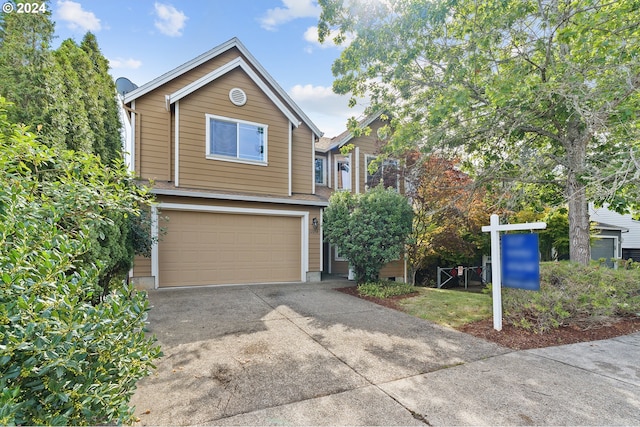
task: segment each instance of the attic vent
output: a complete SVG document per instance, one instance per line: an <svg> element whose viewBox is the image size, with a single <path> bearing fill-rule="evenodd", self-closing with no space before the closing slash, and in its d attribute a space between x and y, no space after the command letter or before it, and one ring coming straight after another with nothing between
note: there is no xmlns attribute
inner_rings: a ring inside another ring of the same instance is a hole
<svg viewBox="0 0 640 427"><path fill-rule="evenodd" d="M247 95L246 94L242 89L238 88L232 88L229 93L229 97L232 103L237 106L242 106L246 103L247 99Z"/></svg>

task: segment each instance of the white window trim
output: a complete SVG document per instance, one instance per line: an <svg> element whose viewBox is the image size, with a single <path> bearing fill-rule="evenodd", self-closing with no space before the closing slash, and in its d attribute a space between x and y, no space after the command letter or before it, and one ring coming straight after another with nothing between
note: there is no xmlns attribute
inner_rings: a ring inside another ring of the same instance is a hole
<svg viewBox="0 0 640 427"><path fill-rule="evenodd" d="M334 245L334 260L337 261L344 261L344 262L348 261L347 259L339 256L339 249L337 245Z"/></svg>
<svg viewBox="0 0 640 427"><path fill-rule="evenodd" d="M159 252L157 240L158 234L158 210L163 211L172 210L236 214L249 215L284 216L300 218L301 244L301 249L300 282L306 282L309 269L309 211L304 211L282 210L232 207L199 205L160 202L157 206L152 204L151 211L152 218L151 227L151 234L156 242L152 247L151 267L154 278L154 285L156 289L159 287Z"/></svg>
<svg viewBox="0 0 640 427"><path fill-rule="evenodd" d="M360 147L355 147L355 172L355 193L358 194L360 193Z"/></svg>
<svg viewBox="0 0 640 427"><path fill-rule="evenodd" d="M315 156L314 163L314 177L313 175L315 185L319 185L326 186L327 184L327 158L324 156ZM315 180L316 176L315 171L315 162L319 160L322 161L323 165L322 178L322 182L318 182Z"/></svg>
<svg viewBox="0 0 640 427"><path fill-rule="evenodd" d="M311 147L314 167L313 167L311 172L312 178L312 182L311 180L312 186L312 194L316 194L315 172L315 162L316 158L315 145L315 136L312 131L311 134Z"/></svg>
<svg viewBox="0 0 640 427"><path fill-rule="evenodd" d="M174 170L174 183L175 187L179 187L179 175L180 155L179 157L180 152L179 148L180 144L180 123L179 102L175 102L175 130L174 128L175 135L175 144L174 163L175 161Z"/></svg>
<svg viewBox="0 0 640 427"><path fill-rule="evenodd" d="M334 156L334 175L335 191L353 191L354 187L353 176L353 172L352 168L353 166L351 153L347 155ZM337 188L338 182L338 162L344 160L348 160L349 164L349 169L350 181L351 185L349 189L347 190L343 188Z"/></svg>
<svg viewBox="0 0 640 427"><path fill-rule="evenodd" d="M268 166L268 125L234 118L209 114L205 114L206 135L205 139L205 151L207 159L216 160L263 166ZM209 153L211 148L210 143L210 121L211 119L239 124L244 124L264 128L264 160L260 161L245 159L234 157L213 154Z"/></svg>

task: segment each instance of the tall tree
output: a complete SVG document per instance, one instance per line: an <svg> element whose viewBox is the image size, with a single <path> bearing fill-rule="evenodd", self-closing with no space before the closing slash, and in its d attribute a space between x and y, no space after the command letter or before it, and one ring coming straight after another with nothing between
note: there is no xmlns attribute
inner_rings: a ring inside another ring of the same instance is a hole
<svg viewBox="0 0 640 427"><path fill-rule="evenodd" d="M51 127L45 130L46 136L59 142L65 147L73 150L94 153L94 145L96 141L96 136L89 120L90 111L97 109L98 101L92 93L94 89L87 85L87 78L92 67L86 54L72 39L66 39L53 54L55 61L59 92L58 96L49 106Z"/></svg>
<svg viewBox="0 0 640 427"><path fill-rule="evenodd" d="M512 185L543 188L550 199L560 199L569 205L570 259L586 265L590 259L588 201L608 202L620 212L637 201L640 178L640 128L637 123L640 104L640 5L636 0L394 0L375 2L356 0L319 0L322 10L319 25L319 39L352 40L333 65L335 92L371 99L371 109L384 109L394 114L392 146L398 149L418 146L425 151L452 149L467 153L467 164L481 179L490 178L500 182L501 187L511 189Z"/></svg>
<svg viewBox="0 0 640 427"><path fill-rule="evenodd" d="M116 89L114 80L109 74L109 66L108 61L102 54L99 48L97 40L94 34L88 32L84 37L80 46L87 56L92 66L91 72L85 74L85 89L89 92L92 88L91 101L96 103L88 110L89 120L95 136L94 145L94 153L100 155L102 160L106 164L110 164L113 160L122 158L123 153L120 117L116 97Z"/></svg>
<svg viewBox="0 0 640 427"><path fill-rule="evenodd" d="M28 14L8 13L0 12L0 94L14 105L9 106L7 114L12 122L21 123L31 126L33 130L45 124L47 107L53 96L52 84L50 80L53 67L50 46L54 31L54 25L47 7L47 13Z"/></svg>

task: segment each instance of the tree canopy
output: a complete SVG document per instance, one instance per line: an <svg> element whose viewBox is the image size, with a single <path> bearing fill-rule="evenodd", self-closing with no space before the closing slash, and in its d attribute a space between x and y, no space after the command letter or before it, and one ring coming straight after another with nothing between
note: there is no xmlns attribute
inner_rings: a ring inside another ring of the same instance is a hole
<svg viewBox="0 0 640 427"><path fill-rule="evenodd" d="M640 107L640 4L633 0L397 0L375 1L353 0L319 0L322 10L318 28L321 41L331 37L338 42L350 41L333 66L335 92L370 99L370 109L391 111L392 148L401 152L418 147L424 152L455 153L465 159L465 169L473 173L478 181L499 190L553 204L567 204L569 213L570 259L585 264L590 260L588 202L606 203L621 212L637 203L640 178L640 131L637 120Z"/></svg>

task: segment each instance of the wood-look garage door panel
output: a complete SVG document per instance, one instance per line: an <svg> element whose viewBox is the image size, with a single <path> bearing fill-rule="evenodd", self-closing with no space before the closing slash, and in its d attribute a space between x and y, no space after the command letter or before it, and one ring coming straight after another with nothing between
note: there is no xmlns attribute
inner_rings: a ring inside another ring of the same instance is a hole
<svg viewBox="0 0 640 427"><path fill-rule="evenodd" d="M288 281L299 281L301 273L301 217L271 216L198 212L167 211L162 213L170 218L166 226L167 231L159 245L159 278L160 286L177 286Z"/></svg>

